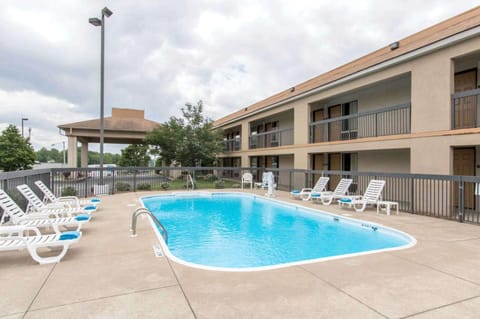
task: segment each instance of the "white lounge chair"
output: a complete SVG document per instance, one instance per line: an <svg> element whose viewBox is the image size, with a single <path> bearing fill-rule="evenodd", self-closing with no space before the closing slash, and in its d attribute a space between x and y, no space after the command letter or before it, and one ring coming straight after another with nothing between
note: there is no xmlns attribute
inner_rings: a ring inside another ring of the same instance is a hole
<svg viewBox="0 0 480 319"><path fill-rule="evenodd" d="M34 212L50 212L58 216L63 215L70 216L74 216L80 214L89 214L97 209L95 205L91 205L80 208L72 207L67 203L61 203L63 202L46 204L40 200L40 199L27 184L23 184L17 186L18 191L27 199L28 205L26 211L27 213Z"/></svg>
<svg viewBox="0 0 480 319"><path fill-rule="evenodd" d="M94 206L98 208L98 206L100 203L100 198L95 198L82 200L75 196L68 196L56 197L53 193L41 180L35 181L35 185L41 190L44 195L43 199L43 203L47 204L51 203L55 203L67 205L78 209L90 206Z"/></svg>
<svg viewBox="0 0 480 319"><path fill-rule="evenodd" d="M77 231L69 231L61 233L42 235L37 227L19 226L0 226L0 251L7 251L27 249L33 259L40 264L57 263L64 257L70 245L76 243L81 237L82 233ZM39 248L54 248L56 247L62 247L61 251L56 256L42 257L39 254ZM35 235L29 235L32 231Z"/></svg>
<svg viewBox="0 0 480 319"><path fill-rule="evenodd" d="M376 205L381 199L381 194L383 189L385 185L385 181L381 180L371 180L363 196L347 196L338 200L340 207L354 207L355 211L360 212L364 211L367 205Z"/></svg>
<svg viewBox="0 0 480 319"><path fill-rule="evenodd" d="M318 193L313 191L310 195L310 197L313 201L317 200L321 201L321 203L325 205L329 205L331 204L333 200L338 199L345 197L348 192L348 190L353 180L351 179L342 178L337 185L334 191L333 192L329 191L322 192Z"/></svg>
<svg viewBox="0 0 480 319"><path fill-rule="evenodd" d="M324 191L326 191L325 190L330 178L329 177L325 177L321 176L317 181L313 188L303 188L300 190L294 190L290 193L292 197L298 199L302 198L304 200L310 200L311 196L310 198L311 193L320 193Z"/></svg>
<svg viewBox="0 0 480 319"><path fill-rule="evenodd" d="M90 220L90 215L86 214L81 214L74 217L63 217L49 218L53 214L49 212L45 213L38 212L27 214L15 203L5 191L0 189L0 207L3 211L1 223L5 221L6 217L10 217L10 223L14 225L20 225L41 228L53 228L56 233L60 232L59 227L76 227L75 231L80 231L82 225Z"/></svg>
<svg viewBox="0 0 480 319"><path fill-rule="evenodd" d="M241 184L242 191L244 188L244 184L250 184L250 188L252 191L253 187L253 175L250 173L245 173L242 175Z"/></svg>

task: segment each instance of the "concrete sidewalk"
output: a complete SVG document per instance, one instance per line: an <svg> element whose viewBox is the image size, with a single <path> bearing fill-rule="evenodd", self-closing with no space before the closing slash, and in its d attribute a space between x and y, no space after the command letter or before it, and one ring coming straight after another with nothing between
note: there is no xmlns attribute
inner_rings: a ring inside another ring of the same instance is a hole
<svg viewBox="0 0 480 319"><path fill-rule="evenodd" d="M261 272L239 273L207 271L187 267L154 255L152 247L158 243L147 219L138 218L137 238L132 238L129 231L131 214L139 204L138 197L156 192L119 194L102 198L102 207L85 227L81 241L70 248L66 256L60 263L52 265L37 265L26 252L0 252L0 318L241 318L477 318L480 311L480 227L471 225L402 213L398 216L377 215L373 208L362 213L338 209L335 205L327 206L290 199L287 192L278 192L276 198L336 213L343 214L393 227L413 235L419 241L415 247L405 250L374 254Z"/></svg>

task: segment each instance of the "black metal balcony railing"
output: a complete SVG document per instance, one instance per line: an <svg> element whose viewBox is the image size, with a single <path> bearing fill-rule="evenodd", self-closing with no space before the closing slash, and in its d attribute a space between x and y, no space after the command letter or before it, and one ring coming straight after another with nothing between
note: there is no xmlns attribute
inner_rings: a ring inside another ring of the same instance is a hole
<svg viewBox="0 0 480 319"><path fill-rule="evenodd" d="M452 107L451 105L452 113L451 117L452 119L452 129L456 129L471 128L480 127L480 120L478 117L480 113L479 97L480 93L480 89L474 89L476 90L471 90L457 93L452 95Z"/></svg>
<svg viewBox="0 0 480 319"><path fill-rule="evenodd" d="M262 148L266 148L282 146L287 145L293 145L293 128L289 128L287 129L283 129L266 132L254 134L249 137L249 149Z"/></svg>
<svg viewBox="0 0 480 319"><path fill-rule="evenodd" d="M392 106L372 111L365 112L313 122L310 125L310 143L315 143L331 141L346 140L361 138L393 135L410 133L411 129L410 113L411 107L410 103Z"/></svg>
<svg viewBox="0 0 480 319"><path fill-rule="evenodd" d="M224 140L224 152L226 152L239 151L241 148L241 138L233 138L235 139L230 139Z"/></svg>

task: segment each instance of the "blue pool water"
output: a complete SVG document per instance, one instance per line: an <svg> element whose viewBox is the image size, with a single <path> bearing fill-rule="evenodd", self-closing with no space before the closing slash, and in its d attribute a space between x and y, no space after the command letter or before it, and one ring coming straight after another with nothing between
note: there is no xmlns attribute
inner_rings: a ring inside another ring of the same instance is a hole
<svg viewBox="0 0 480 319"><path fill-rule="evenodd" d="M411 245L415 242L409 235L384 227L288 204L249 194L235 193L217 193L201 194L190 193L186 195L166 195L152 196L141 198L144 204L162 223L168 231L168 249L172 255L181 261L209 267L232 268L239 269L282 265L342 255L395 248Z"/></svg>

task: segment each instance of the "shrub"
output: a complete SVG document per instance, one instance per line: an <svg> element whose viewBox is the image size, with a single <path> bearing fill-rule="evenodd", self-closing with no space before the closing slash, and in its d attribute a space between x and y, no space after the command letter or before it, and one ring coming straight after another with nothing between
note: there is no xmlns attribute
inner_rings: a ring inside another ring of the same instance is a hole
<svg viewBox="0 0 480 319"><path fill-rule="evenodd" d="M67 171L68 172L63 172L63 175L65 179L67 179L71 176L71 172Z"/></svg>
<svg viewBox="0 0 480 319"><path fill-rule="evenodd" d="M204 176L203 175L203 179L206 181L214 181L216 178L216 176L212 174L208 174Z"/></svg>
<svg viewBox="0 0 480 319"><path fill-rule="evenodd" d="M193 188L196 189L197 189L197 185L195 181L193 184ZM191 182L188 182L188 188L192 188L192 186ZM187 189L187 184L186 182L183 186L184 189Z"/></svg>
<svg viewBox="0 0 480 319"><path fill-rule="evenodd" d="M76 189L70 186L69 186L67 187L66 187L62 190L61 195L62 196L77 196L77 192Z"/></svg>
<svg viewBox="0 0 480 319"><path fill-rule="evenodd" d="M137 187L138 190L151 190L151 185L147 183L141 183L143 184L138 184Z"/></svg>
<svg viewBox="0 0 480 319"><path fill-rule="evenodd" d="M116 182L116 187L117 191L130 191L130 184L123 182L118 182L117 184Z"/></svg>
<svg viewBox="0 0 480 319"><path fill-rule="evenodd" d="M223 180L217 180L219 181L215 181L214 184L215 188L218 189L223 189L225 187L224 182Z"/></svg>
<svg viewBox="0 0 480 319"><path fill-rule="evenodd" d="M167 190L170 186L171 185L167 182L165 182L161 184L161 188L164 190Z"/></svg>

